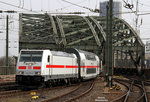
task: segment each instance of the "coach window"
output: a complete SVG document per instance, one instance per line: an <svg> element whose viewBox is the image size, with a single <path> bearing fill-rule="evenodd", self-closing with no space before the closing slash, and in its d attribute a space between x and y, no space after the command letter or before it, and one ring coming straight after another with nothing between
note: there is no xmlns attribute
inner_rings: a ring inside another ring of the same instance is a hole
<svg viewBox="0 0 150 102"><path fill-rule="evenodd" d="M50 56L48 55L47 63L48 62L50 62Z"/></svg>

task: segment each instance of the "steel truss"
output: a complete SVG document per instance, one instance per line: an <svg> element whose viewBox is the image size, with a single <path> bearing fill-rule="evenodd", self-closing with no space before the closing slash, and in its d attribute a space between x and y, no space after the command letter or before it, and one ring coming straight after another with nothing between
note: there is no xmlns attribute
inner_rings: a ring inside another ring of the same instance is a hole
<svg viewBox="0 0 150 102"><path fill-rule="evenodd" d="M20 25L20 29L19 48L22 49L44 49L61 50L72 47L74 48L81 49L93 52L99 55L102 60L103 60L105 51L104 50L106 39L106 17L93 16L89 16L85 17L86 16L68 15L58 15L54 16L47 14L20 14L20 18L19 21ZM136 68L139 70L144 67L145 51L145 47L140 38L138 35L129 24L125 21L121 19L117 18L113 18L113 47L114 59L113 63L114 67L118 67L123 68L123 67Z"/></svg>

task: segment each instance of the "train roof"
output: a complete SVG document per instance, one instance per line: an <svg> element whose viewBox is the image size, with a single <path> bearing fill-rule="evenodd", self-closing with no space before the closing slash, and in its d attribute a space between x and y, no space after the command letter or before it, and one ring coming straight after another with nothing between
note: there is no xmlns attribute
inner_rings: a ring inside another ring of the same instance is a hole
<svg viewBox="0 0 150 102"><path fill-rule="evenodd" d="M66 52L70 53L74 53L77 57L79 61L80 59L80 53L83 53L85 55L86 59L91 60L96 60L96 57L97 55L91 52L89 52L77 49L73 48L70 48L66 49Z"/></svg>
<svg viewBox="0 0 150 102"><path fill-rule="evenodd" d="M74 58L74 55L73 54L65 53L67 52L57 51L51 51L52 55L57 56L70 57Z"/></svg>
<svg viewBox="0 0 150 102"><path fill-rule="evenodd" d="M84 53L86 55L90 55L97 56L97 55L91 52L84 51L82 50L77 50L81 53Z"/></svg>

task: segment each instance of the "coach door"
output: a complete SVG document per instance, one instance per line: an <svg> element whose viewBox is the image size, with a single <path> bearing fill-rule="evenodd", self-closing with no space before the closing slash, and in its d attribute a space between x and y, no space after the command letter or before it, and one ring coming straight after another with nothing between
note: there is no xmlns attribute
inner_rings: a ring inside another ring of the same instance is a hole
<svg viewBox="0 0 150 102"><path fill-rule="evenodd" d="M51 66L52 61L51 63L51 60L50 55L48 55L48 59L47 59L49 66L49 72L48 73L51 78L52 69Z"/></svg>

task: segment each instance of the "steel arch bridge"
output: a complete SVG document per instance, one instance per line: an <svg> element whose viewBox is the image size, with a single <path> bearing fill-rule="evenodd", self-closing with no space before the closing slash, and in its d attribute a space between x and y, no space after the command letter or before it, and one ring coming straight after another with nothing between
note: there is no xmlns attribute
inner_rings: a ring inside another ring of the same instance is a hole
<svg viewBox="0 0 150 102"><path fill-rule="evenodd" d="M49 14L25 14L21 13L19 19L19 48L22 49L43 49L62 50L65 48L69 48L71 47L84 50L90 51L95 53L99 55L102 60L104 59L105 51L104 52L105 47L106 37L106 17L93 16L89 16L67 15L57 15L53 16ZM140 38L138 35L128 23L122 19L117 18L113 18L113 54L114 58L113 60L113 64L115 68L136 68L139 70L144 67L145 51L145 47Z"/></svg>

